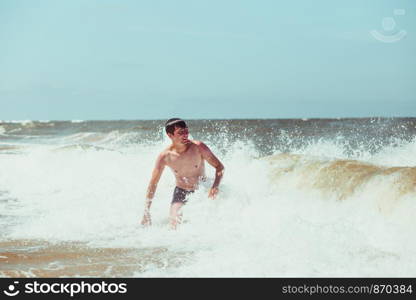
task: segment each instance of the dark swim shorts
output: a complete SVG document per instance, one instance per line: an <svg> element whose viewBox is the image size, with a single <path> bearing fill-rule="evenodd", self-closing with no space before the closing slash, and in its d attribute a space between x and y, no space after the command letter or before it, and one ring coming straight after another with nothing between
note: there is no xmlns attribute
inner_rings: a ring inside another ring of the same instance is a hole
<svg viewBox="0 0 416 300"><path fill-rule="evenodd" d="M175 203L179 202L185 204L187 201L187 199L186 199L188 195L193 193L195 191L190 191L177 187L176 187L173 194L173 199L171 203Z"/></svg>

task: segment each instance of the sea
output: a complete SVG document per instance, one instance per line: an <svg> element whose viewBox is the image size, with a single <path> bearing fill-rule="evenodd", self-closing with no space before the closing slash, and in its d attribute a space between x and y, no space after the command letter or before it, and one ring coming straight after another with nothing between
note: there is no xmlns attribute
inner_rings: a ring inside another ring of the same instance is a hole
<svg viewBox="0 0 416 300"><path fill-rule="evenodd" d="M183 223L175 231L168 227L168 215L175 183L173 172L166 168L159 182L151 210L153 224L149 227L140 226L147 187L158 154L171 143L163 128L165 120L71 120L67 121L31 120L0 121L0 277L284 277L416 277L416 118L340 118L336 119L263 119L187 120L191 139L203 141L226 167L217 199L208 198L209 186L203 186L194 193L183 208ZM215 170L207 164L207 176L212 180Z"/></svg>

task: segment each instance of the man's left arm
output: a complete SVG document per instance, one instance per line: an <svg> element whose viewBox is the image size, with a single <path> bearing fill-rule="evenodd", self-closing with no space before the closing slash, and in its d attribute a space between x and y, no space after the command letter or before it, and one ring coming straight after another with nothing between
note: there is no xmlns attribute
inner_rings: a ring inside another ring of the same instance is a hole
<svg viewBox="0 0 416 300"><path fill-rule="evenodd" d="M203 158L212 166L216 169L215 174L215 179L213 185L210 190L208 196L213 199L215 198L218 192L218 187L220 183L224 173L224 167L222 163L220 161L212 152L207 145L206 145L202 142L198 142L198 145L201 152Z"/></svg>

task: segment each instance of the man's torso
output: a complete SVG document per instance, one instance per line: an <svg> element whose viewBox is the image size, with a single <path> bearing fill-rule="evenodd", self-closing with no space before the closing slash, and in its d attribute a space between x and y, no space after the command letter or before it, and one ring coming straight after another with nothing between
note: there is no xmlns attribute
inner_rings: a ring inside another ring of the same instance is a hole
<svg viewBox="0 0 416 300"><path fill-rule="evenodd" d="M191 143L188 148L185 152L179 153L170 147L165 150L165 161L166 165L170 167L174 174L176 179L176 185L181 188L187 190L194 190L198 188L199 181L205 179L205 167L204 160L198 147L197 143L195 141L191 141Z"/></svg>

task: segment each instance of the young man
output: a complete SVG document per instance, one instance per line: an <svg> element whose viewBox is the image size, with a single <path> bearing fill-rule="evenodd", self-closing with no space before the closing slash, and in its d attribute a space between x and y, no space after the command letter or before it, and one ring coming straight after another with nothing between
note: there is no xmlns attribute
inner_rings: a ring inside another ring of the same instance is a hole
<svg viewBox="0 0 416 300"><path fill-rule="evenodd" d="M176 179L176 187L174 191L170 209L170 222L171 228L176 229L177 224L181 223L181 216L180 209L186 203L188 195L194 192L198 188L199 182L206 180L205 171L205 160L216 169L214 182L209 192L208 197L214 199L218 192L218 187L222 178L224 170L224 166L219 160L203 142L190 140L188 138L188 128L185 122L178 118L168 119L165 125L165 129L167 134L173 143L162 152L158 156L147 191L144 214L141 225L151 225L150 207L160 178L165 167L166 166L170 167L174 174Z"/></svg>

